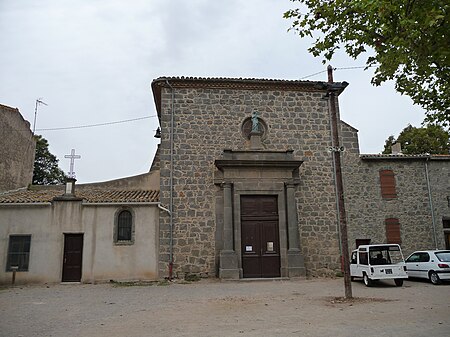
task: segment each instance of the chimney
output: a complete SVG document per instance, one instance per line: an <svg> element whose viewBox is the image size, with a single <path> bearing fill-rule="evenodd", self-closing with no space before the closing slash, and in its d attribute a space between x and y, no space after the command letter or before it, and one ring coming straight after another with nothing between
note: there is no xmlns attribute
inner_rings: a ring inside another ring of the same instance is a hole
<svg viewBox="0 0 450 337"><path fill-rule="evenodd" d="M83 199L84 198L76 197L75 194L75 184L76 180L75 178L68 177L66 180L64 193L62 195L54 197L53 200L56 201L82 201Z"/></svg>
<svg viewBox="0 0 450 337"><path fill-rule="evenodd" d="M401 143L394 143L391 147L391 154L394 155L400 155L404 154L402 152Z"/></svg>
<svg viewBox="0 0 450 337"><path fill-rule="evenodd" d="M67 178L65 186L65 191L64 195L70 196L74 196L75 194L75 185L76 179L74 178L69 178L71 177Z"/></svg>

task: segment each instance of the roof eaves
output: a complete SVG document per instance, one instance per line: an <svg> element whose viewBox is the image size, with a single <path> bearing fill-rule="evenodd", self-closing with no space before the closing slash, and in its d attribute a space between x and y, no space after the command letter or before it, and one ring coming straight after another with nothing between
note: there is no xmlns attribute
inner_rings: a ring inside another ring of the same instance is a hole
<svg viewBox="0 0 450 337"><path fill-rule="evenodd" d="M430 157L426 155L403 155L399 154L395 155L391 154L362 154L361 153L360 158L364 160L403 160L422 159L426 159Z"/></svg>
<svg viewBox="0 0 450 337"><path fill-rule="evenodd" d="M362 154L361 153L360 158L364 160L428 160L450 160L450 155L439 155L419 154L415 155L395 154Z"/></svg>
<svg viewBox="0 0 450 337"><path fill-rule="evenodd" d="M338 95L343 92L348 85L348 82L334 82L332 83L320 81L288 80L256 78L250 78L198 77L160 77L152 81L151 86L157 112L159 119L161 116L161 87L204 87L206 86L214 88L240 88L250 90L259 90L272 87L286 88L290 90L296 90L307 89L311 91L324 91L322 92L333 91Z"/></svg>
<svg viewBox="0 0 450 337"><path fill-rule="evenodd" d="M0 204L28 204L28 205L41 203L42 204L50 204L54 201L59 201L63 202L72 201L80 201L86 204L89 203L138 203L159 202L159 190L149 190L145 191L138 190L134 191L120 190L82 190L74 196L66 196L59 190L27 190L25 191L18 191L14 193L6 194L0 196Z"/></svg>

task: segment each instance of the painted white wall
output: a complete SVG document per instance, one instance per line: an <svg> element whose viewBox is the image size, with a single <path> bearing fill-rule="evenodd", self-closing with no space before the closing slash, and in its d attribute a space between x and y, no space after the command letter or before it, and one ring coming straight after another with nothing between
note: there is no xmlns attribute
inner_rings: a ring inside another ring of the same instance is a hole
<svg viewBox="0 0 450 337"><path fill-rule="evenodd" d="M135 222L135 239L133 245L116 245L113 240L114 226L114 216L119 207L103 206L85 206L83 212L83 223L90 224L91 228L85 232L84 254L86 258L83 262L83 282L118 280L154 280L158 278L158 224L159 210L156 205L150 206L132 206Z"/></svg>
<svg viewBox="0 0 450 337"><path fill-rule="evenodd" d="M100 282L113 280L154 280L158 278L158 240L159 210L156 205L145 205L131 206L135 217L135 240L133 245L115 245L113 240L114 226L114 215L121 206L103 205L84 205L79 201L59 201L47 206L28 205L24 206L1 205L0 210L0 283L7 284L11 282L12 273L6 271L9 235L20 234L31 234L29 270L25 272L16 272L16 284L33 283L54 283L61 282L64 239L64 233L84 233L82 272L82 282Z"/></svg>

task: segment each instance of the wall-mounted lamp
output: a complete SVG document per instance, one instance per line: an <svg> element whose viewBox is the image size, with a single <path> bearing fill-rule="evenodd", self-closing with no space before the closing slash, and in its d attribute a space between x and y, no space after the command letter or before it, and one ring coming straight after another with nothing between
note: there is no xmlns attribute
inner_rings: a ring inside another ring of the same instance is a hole
<svg viewBox="0 0 450 337"><path fill-rule="evenodd" d="M156 138L161 138L161 132L160 127L158 127L154 136Z"/></svg>

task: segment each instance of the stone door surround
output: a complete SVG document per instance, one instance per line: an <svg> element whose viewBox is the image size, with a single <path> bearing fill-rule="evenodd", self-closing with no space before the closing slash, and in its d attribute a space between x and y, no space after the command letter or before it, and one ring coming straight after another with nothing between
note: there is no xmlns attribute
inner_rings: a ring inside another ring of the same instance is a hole
<svg viewBox="0 0 450 337"><path fill-rule="evenodd" d="M241 223L240 200L241 195L276 195L278 200L281 273L281 277L296 277L305 275L303 256L301 255L296 207L295 190L299 182L299 168L304 161L293 158L293 150L281 151L249 150L235 151L226 149L215 163L218 170L215 175L215 184L220 185L223 192L223 204L217 205L223 215L222 249L219 258L219 277L223 279L237 279L242 278Z"/></svg>

